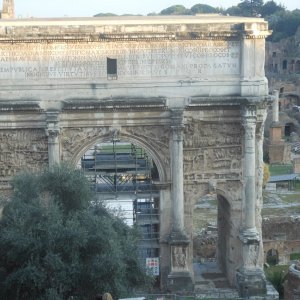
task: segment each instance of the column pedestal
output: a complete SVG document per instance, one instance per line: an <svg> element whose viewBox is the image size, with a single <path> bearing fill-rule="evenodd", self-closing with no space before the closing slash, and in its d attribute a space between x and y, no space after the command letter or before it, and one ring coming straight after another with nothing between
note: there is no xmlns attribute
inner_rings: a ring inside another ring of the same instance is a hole
<svg viewBox="0 0 300 300"><path fill-rule="evenodd" d="M267 292L266 287L266 279L263 270L259 268L253 269L240 268L237 272L237 279L238 289L240 297L247 299L251 297L263 297L264 300ZM252 298L255 299L257 298Z"/></svg>

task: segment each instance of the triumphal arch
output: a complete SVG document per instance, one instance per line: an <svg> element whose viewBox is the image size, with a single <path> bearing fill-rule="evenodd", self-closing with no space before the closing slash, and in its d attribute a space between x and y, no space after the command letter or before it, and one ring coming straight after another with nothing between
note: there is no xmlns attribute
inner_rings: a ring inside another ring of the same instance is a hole
<svg viewBox="0 0 300 300"><path fill-rule="evenodd" d="M260 212L262 201L263 156L262 152L263 130L267 104L269 100L267 82L264 72L265 39L269 34L267 23L261 18L243 18L214 15L181 16L42 19L14 19L4 14L0 22L0 182L2 191L8 189L11 177L24 170L36 170L62 162L68 162L76 165L83 155L92 145L118 139L142 147L153 160L157 168L158 178L154 184L159 194L159 270L162 287L172 291L193 289L192 246L192 217L194 204L203 194L218 193L219 210L218 223L219 236L218 255L219 264L232 286L237 286L241 295L259 295L265 293L266 284L262 268L263 260Z"/></svg>

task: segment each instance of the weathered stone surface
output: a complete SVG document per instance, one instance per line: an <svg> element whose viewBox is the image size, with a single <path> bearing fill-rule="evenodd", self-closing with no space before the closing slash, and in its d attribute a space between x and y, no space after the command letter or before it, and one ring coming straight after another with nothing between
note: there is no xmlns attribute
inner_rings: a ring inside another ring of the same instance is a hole
<svg viewBox="0 0 300 300"><path fill-rule="evenodd" d="M145 149L153 159L158 169L160 194L160 254L161 286L170 290L191 289L193 284L192 251L192 222L193 208L198 198L210 192L218 193L219 211L218 215L219 223L218 261L231 286L236 285L236 269L243 270L241 285L248 280L253 281L251 296L265 289L265 282L259 271L263 263L263 252L261 240L262 133L266 105L269 100L266 78L264 72L264 39L269 34L266 22L262 19L213 16L175 17L133 18L117 18L0 20L0 134L1 182L8 182L13 175L24 169L37 169L63 161L76 165L82 156L92 145L117 138L137 144ZM259 291L254 287L256 283L261 287Z"/></svg>

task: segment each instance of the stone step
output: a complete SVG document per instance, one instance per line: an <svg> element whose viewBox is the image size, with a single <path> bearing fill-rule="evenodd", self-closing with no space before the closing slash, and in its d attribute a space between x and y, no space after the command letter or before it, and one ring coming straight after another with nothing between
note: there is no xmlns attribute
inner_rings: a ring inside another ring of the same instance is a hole
<svg viewBox="0 0 300 300"><path fill-rule="evenodd" d="M240 299L237 291L233 289L210 289L212 290L195 292L195 295L196 299L236 299Z"/></svg>

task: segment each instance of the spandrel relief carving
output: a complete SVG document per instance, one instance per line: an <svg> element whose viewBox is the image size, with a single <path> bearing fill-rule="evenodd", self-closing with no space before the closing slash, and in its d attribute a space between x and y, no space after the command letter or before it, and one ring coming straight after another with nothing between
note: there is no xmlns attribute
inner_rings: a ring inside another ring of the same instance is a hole
<svg viewBox="0 0 300 300"><path fill-rule="evenodd" d="M144 141L148 144L152 146L152 148L157 150L157 152L161 158L165 166L169 166L170 164L169 146L170 132L170 128L166 126L137 126L133 127L123 127L122 130L130 134L130 135L138 137Z"/></svg>
<svg viewBox="0 0 300 300"><path fill-rule="evenodd" d="M33 129L31 130L0 130L0 177L5 178L9 178L24 170L39 170L47 165L48 157L48 147L47 138L45 135L44 130Z"/></svg>
<svg viewBox="0 0 300 300"><path fill-rule="evenodd" d="M106 136L109 132L108 127L104 127L100 128L96 127L98 128L76 128L64 129L62 132L62 138L61 136L63 155L63 160L67 161L73 158L75 154L79 153L83 146L87 144L90 141L94 140L98 137L100 138Z"/></svg>

